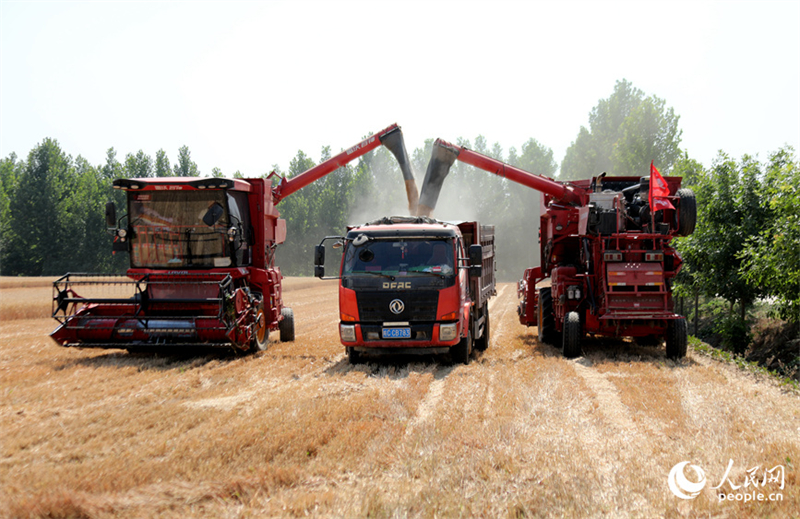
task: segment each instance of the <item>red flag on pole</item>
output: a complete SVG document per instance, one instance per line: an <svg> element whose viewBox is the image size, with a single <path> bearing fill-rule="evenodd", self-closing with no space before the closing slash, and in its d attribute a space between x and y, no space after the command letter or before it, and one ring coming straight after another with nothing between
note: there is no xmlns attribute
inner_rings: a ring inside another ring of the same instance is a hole
<svg viewBox="0 0 800 519"><path fill-rule="evenodd" d="M651 161L651 169L649 187L649 202L651 213L663 209L674 209L674 207L668 199L669 193L669 189L667 183Z"/></svg>

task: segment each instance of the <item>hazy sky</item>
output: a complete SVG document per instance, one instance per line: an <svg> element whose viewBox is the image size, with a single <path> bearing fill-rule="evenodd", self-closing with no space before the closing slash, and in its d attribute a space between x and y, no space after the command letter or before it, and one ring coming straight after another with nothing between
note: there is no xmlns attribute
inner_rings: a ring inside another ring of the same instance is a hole
<svg viewBox="0 0 800 519"><path fill-rule="evenodd" d="M533 1L469 1L117 2L16 2L0 1L0 156L24 156L47 136L58 140L65 152L102 165L107 148L115 147L119 159L141 150L153 157L163 148L174 165L179 147L186 144L203 175L218 167L226 174L260 175L276 164L285 170L299 149L317 160L325 144L335 153L396 122L402 126L409 152L431 138L486 137L490 145L498 141L506 151L533 138L552 149L559 164L598 100L611 96L616 81L625 78L646 94L662 98L680 117L683 149L707 166L721 149L737 158L749 153L763 159L786 143L800 149L800 1Z"/></svg>

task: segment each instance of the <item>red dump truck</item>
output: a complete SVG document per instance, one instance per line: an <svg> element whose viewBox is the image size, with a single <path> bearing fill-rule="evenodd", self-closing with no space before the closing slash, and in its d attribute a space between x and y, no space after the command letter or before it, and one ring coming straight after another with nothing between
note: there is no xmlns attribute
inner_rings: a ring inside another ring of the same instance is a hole
<svg viewBox="0 0 800 519"><path fill-rule="evenodd" d="M490 339L489 298L496 294L494 228L474 222L447 223L424 217L395 217L384 218L350 228L345 236L325 237L315 250L315 275L324 279L325 241L335 240L334 248L342 248L339 278L340 337L351 363L359 363L362 354L450 354L454 362L468 363L473 349L486 350Z"/></svg>
<svg viewBox="0 0 800 519"><path fill-rule="evenodd" d="M407 185L415 190L400 127L395 124L369 137L345 151L290 179L282 178L275 186L270 179L170 178L117 179L112 185L127 194L127 213L118 219L113 202L106 207L107 226L114 237L114 250L130 253L130 268L125 276L106 276L69 273L54 283L52 316L60 323L51 336L60 346L157 350L167 348L227 347L240 351L258 351L266 348L270 331L279 331L282 342L294 339L294 315L282 302L282 271L275 263L275 249L286 237L286 224L275 207L283 198L383 144L397 157Z"/></svg>

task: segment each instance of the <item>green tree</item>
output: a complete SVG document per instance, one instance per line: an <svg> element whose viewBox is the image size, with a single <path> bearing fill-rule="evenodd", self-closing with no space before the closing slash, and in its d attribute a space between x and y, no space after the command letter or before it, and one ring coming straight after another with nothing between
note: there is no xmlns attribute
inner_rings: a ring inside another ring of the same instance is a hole
<svg viewBox="0 0 800 519"><path fill-rule="evenodd" d="M675 241L685 261L695 288L705 297L721 297L729 303L729 315L725 322L720 323L724 346L739 352L743 352L747 345L747 334L746 311L758 297L767 295L763 286L751 282L747 275L742 258L745 244L759 235L771 216L771 210L764 197L763 176L759 163L752 157L745 155L739 163L721 152L710 170L693 187L697 198L698 212L697 225L693 235ZM734 312L736 303L739 307L738 315Z"/></svg>
<svg viewBox="0 0 800 519"><path fill-rule="evenodd" d="M15 261L11 256L10 247L14 241L12 233L11 223L14 215L11 211L11 203L17 188L18 179L25 164L17 160L16 154L12 153L6 158L0 160L0 272L5 273L8 269L9 261Z"/></svg>
<svg viewBox="0 0 800 519"><path fill-rule="evenodd" d="M67 238L64 234L67 230L67 214L64 207L69 205L68 200L75 187L75 176L71 158L62 151L57 141L50 139L46 139L29 152L27 163L20 176L18 186L14 196L10 203L10 211L15 215L10 226L16 242L11 247L26 253L17 255L15 261L7 266L11 274L18 274L36 276L57 274L56 265L61 262L61 254L70 252L63 248Z"/></svg>
<svg viewBox="0 0 800 519"><path fill-rule="evenodd" d="M187 146L183 145L179 150L178 162L173 166L174 175L180 177L192 177L199 176L197 164L192 161L190 152Z"/></svg>
<svg viewBox="0 0 800 519"><path fill-rule="evenodd" d="M770 296L776 299L774 308L778 317L794 323L800 323L800 165L794 157L794 150L789 146L771 155L767 166L763 184L764 195L769 211L760 232L748 238L739 256L742 261L741 267L746 281L761 288Z"/></svg>
<svg viewBox="0 0 800 519"><path fill-rule="evenodd" d="M166 153L163 149L159 149L156 155L154 171L156 177L167 177L172 176L172 171L169 159Z"/></svg>
<svg viewBox="0 0 800 519"><path fill-rule="evenodd" d="M136 155L130 153L126 155L124 167L125 171L125 176L129 178L148 178L154 176L154 169L153 160L140 149Z"/></svg>
<svg viewBox="0 0 800 519"><path fill-rule="evenodd" d="M116 158L116 150L112 147L107 150L106 155L106 161L101 171L104 178L111 180L125 177L125 170L123 166Z"/></svg>
<svg viewBox="0 0 800 519"><path fill-rule="evenodd" d="M590 114L590 128L581 127L576 139L567 150L561 165L560 179L586 179L603 172L619 176L645 176L649 171L647 167L652 160L664 173L669 172L675 162L681 156L679 147L681 132L678 127L679 118L672 108L666 108L666 102L654 96L646 97L642 91L634 87L625 79L617 82L613 94L607 99L602 99Z"/></svg>

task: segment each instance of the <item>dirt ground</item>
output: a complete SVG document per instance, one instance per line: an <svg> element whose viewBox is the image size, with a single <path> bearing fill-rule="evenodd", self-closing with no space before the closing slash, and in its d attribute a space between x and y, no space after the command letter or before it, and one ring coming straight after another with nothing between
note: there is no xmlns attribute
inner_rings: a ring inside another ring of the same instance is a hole
<svg viewBox="0 0 800 519"><path fill-rule="evenodd" d="M535 328L526 329L517 321L515 285L502 283L491 303L492 335L489 349L467 365L451 365L442 358L398 358L349 366L337 334L337 285L312 279L286 279L285 300L295 311L297 338L291 343L274 342L266 352L240 357L203 353L192 356L130 354L121 350L77 350L58 347L47 336L57 324L50 317L50 280L1 279L0 290L0 516L13 517L419 517L799 517L800 497L796 466L800 460L800 398L777 385L691 352L680 362L667 361L662 347L640 347L624 341L586 340L583 358L565 360L555 347L538 343ZM676 484L688 493L687 483L707 481L694 499L680 499L670 489L670 472L679 462L688 462Z"/></svg>

